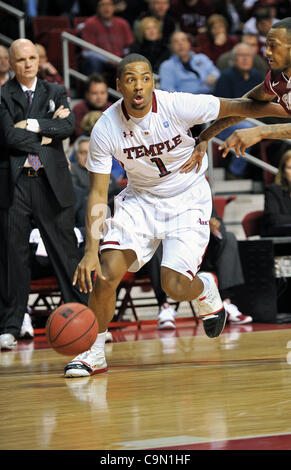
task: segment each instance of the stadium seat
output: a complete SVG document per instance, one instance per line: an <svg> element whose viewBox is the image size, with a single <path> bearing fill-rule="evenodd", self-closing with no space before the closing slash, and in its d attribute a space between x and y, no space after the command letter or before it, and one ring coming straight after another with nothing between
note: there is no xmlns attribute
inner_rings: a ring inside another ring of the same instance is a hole
<svg viewBox="0 0 291 470"><path fill-rule="evenodd" d="M48 44L48 39L51 29L56 28L66 29L71 27L70 21L68 17L50 16L41 16L32 18L32 24L34 39L34 43L39 43L43 45L47 48Z"/></svg>
<svg viewBox="0 0 291 470"><path fill-rule="evenodd" d="M62 41L61 36L63 32L67 32L73 35L77 35L75 29L71 28L63 28L55 27L50 30L48 34L47 51L47 55L50 61L62 75L63 71L63 60ZM77 69L77 54L75 45L73 43L69 43L69 64L71 68Z"/></svg>
<svg viewBox="0 0 291 470"><path fill-rule="evenodd" d="M264 211L262 210L257 210L259 211L254 211L249 213L245 215L242 221L242 225L246 236L247 238L251 236L260 235L261 233L261 225L263 217Z"/></svg>
<svg viewBox="0 0 291 470"><path fill-rule="evenodd" d="M73 25L77 33L79 34L81 31L85 22L88 18L89 17L75 17L73 21Z"/></svg>
<svg viewBox="0 0 291 470"><path fill-rule="evenodd" d="M45 278L42 279L32 280L30 286L30 294L35 294L35 298L29 302L29 306L32 314L39 314L48 315L63 302L62 295L56 278L54 276Z"/></svg>
<svg viewBox="0 0 291 470"><path fill-rule="evenodd" d="M227 204L236 199L236 196L230 196L226 197L220 196L218 196L213 198L214 205L218 215L223 220L225 208Z"/></svg>
<svg viewBox="0 0 291 470"><path fill-rule="evenodd" d="M259 143L259 145L261 160L265 162L266 163L270 164L268 157L267 151L268 147L274 142L271 140L264 140ZM276 176L268 171L264 171L263 169L263 176L264 184L267 185L273 183L275 178L275 177Z"/></svg>

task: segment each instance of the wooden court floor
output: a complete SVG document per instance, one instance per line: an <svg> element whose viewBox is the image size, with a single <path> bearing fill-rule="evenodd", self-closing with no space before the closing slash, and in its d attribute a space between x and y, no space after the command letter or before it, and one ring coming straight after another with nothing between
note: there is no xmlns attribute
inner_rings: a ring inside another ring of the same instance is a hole
<svg viewBox="0 0 291 470"><path fill-rule="evenodd" d="M164 332L160 335L152 328L152 335L127 340L124 333L116 333L115 342L106 344L106 354L109 367L108 373L80 379L64 379L63 368L70 358L59 355L38 339L19 345L17 351L0 352L0 450L98 450L185 449L291 449L291 329L287 326L280 328L257 331L252 328L228 327L220 337L215 339L206 338L200 326L192 328L177 328L176 332Z"/></svg>

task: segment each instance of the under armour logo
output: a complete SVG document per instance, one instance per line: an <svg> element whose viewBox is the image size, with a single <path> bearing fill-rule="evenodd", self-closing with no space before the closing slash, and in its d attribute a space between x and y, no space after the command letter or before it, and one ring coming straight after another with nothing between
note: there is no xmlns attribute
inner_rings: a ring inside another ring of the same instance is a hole
<svg viewBox="0 0 291 470"><path fill-rule="evenodd" d="M124 130L123 132L123 135L125 138L129 136L129 137L133 137L134 135L132 131L131 131L128 133L127 134Z"/></svg>

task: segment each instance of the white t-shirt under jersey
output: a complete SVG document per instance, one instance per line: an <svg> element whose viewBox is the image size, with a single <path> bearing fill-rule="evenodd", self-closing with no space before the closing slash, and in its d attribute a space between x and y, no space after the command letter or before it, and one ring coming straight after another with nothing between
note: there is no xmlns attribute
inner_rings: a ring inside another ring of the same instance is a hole
<svg viewBox="0 0 291 470"><path fill-rule="evenodd" d="M173 196L187 190L199 178L204 174L208 166L207 154L203 159L202 166L198 174L195 173L195 169L188 173L179 173L180 168L191 155L196 142L188 130L196 124L206 123L217 118L220 107L219 98L209 95L197 95L177 92L171 93L159 90L155 90L153 94L153 102L151 111L145 117L148 127L143 125L143 121L138 123L129 117L122 98L106 110L94 126L91 136L87 164L87 169L93 173L109 174L111 170L113 157L121 163L127 173L128 183L133 188L161 196Z"/></svg>

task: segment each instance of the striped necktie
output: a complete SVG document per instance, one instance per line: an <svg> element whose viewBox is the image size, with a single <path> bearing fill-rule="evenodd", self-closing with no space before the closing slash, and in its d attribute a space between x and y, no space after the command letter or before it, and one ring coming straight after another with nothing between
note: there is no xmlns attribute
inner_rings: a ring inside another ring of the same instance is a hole
<svg viewBox="0 0 291 470"><path fill-rule="evenodd" d="M38 155L29 153L28 156L28 161L29 163L36 172L42 165ZM32 90L28 90L24 93L26 93L28 100L29 106L31 106L33 97L33 92Z"/></svg>

